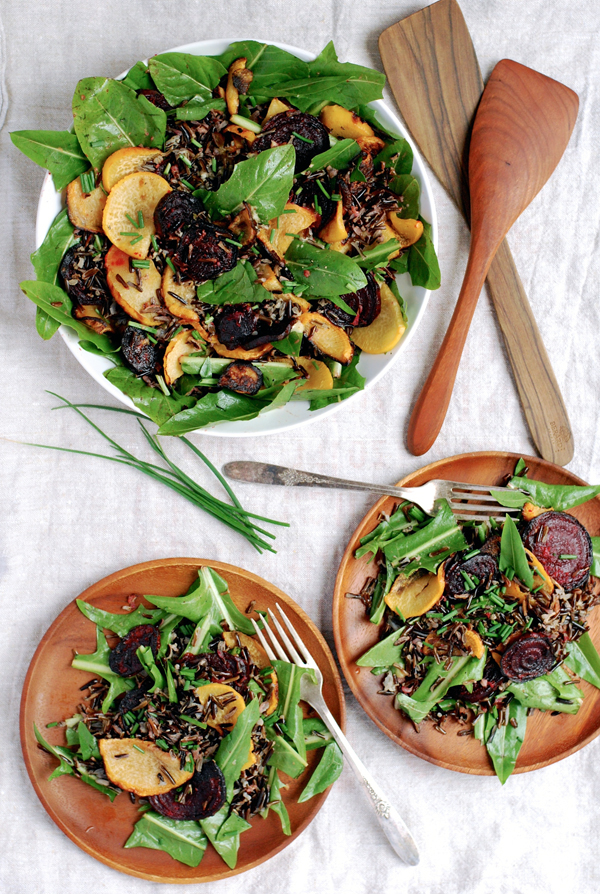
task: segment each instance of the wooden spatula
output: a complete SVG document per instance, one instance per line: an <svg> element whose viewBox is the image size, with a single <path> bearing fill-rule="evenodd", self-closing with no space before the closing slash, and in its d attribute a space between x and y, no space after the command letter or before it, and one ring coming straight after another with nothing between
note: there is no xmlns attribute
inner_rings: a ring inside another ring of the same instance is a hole
<svg viewBox="0 0 600 894"><path fill-rule="evenodd" d="M440 0L387 29L380 37L379 45L386 73L402 114L412 134L437 176L468 220L469 204L467 164L470 129L483 89L483 81L469 32L456 0ZM542 339L507 243L503 240L488 272L487 280L507 349L519 395L534 442L541 456L560 465L566 465L573 457L573 440L568 416Z"/></svg>
<svg viewBox="0 0 600 894"><path fill-rule="evenodd" d="M569 88L535 71L510 60L503 60L494 68L478 109L472 131L469 155L469 178L471 221L471 245L465 277L452 319L431 371L414 408L409 427L407 442L411 452L419 456L432 446L444 420L465 341L478 298L494 255L508 230L550 177L565 150L577 117L578 98Z"/></svg>

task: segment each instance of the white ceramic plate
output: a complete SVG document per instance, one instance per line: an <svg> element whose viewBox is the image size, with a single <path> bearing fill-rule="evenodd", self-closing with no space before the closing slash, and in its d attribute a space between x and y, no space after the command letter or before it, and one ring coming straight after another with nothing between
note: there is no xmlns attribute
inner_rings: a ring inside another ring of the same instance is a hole
<svg viewBox="0 0 600 894"><path fill-rule="evenodd" d="M351 404L353 397L348 400L311 412L307 401L293 402L251 420L228 422L200 429L197 432L217 436L234 437L276 433L319 419ZM398 345L389 354L379 355L362 354L358 366L359 371L366 379L365 389L371 387L391 366L403 352L417 326L424 316L430 292L422 287L413 287L407 273L398 278L398 287L405 301L408 320L406 332ZM413 175L419 180L421 187L421 212L424 218L431 222L433 242L437 249L437 221L432 191L423 163L414 144L397 116L382 100L369 104L378 112L383 125L409 141L414 153ZM69 349L81 365L109 394L128 407L134 408L133 402L104 378L103 373L113 366L108 359L85 351L78 344L79 338L73 330L61 325L60 332ZM53 220L64 205L64 194L55 190L51 177L47 174L41 191L36 222L36 247L41 244ZM219 55L234 41L248 38L203 41L187 44L164 52L178 51L202 55ZM316 56L299 48L273 41L260 41L270 43L295 55L304 61L311 61Z"/></svg>

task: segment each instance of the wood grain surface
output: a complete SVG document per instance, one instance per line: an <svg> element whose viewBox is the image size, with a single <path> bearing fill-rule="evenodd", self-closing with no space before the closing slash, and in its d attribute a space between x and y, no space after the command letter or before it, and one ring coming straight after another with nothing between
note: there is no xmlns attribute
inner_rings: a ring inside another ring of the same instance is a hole
<svg viewBox="0 0 600 894"><path fill-rule="evenodd" d="M383 512L390 513L398 501L389 497L380 499L365 516L352 536L341 562L336 581L333 605L333 625L337 653L342 671L353 693L367 714L391 740L417 756L445 768L475 775L495 775L486 751L475 738L455 735L462 728L453 719L446 722L447 735L440 735L431 724L422 723L419 734L408 717L393 707L393 699L380 695L380 677L371 674L371 668L356 666L357 659L379 640L379 625L371 624L362 601L346 597L346 593L358 593L367 579L375 573L367 555L356 561L354 554L362 537L374 528ZM523 773L551 764L577 751L597 736L600 731L600 690L582 681L584 700L578 714L553 716L548 712L535 711L528 717L526 737L514 772ZM513 471L519 455L500 452L462 454L428 465L402 479L401 485L419 486L434 478L484 484L501 484ZM556 484L586 484L579 478L558 466L533 457L525 457L530 477ZM592 536L600 535L600 499L596 498L570 511L586 526ZM590 619L590 631L596 646L600 646L600 612L595 608Z"/></svg>
<svg viewBox="0 0 600 894"><path fill-rule="evenodd" d="M468 155L471 127L484 85L476 55L466 23L456 0L439 1L386 29L380 37L379 45L384 67L400 110L414 138L442 184L469 222ZM560 465L566 465L573 457L573 438L566 408L538 327L507 242L503 240L488 272L487 282L503 336L522 407L536 447L542 457Z"/></svg>
<svg viewBox="0 0 600 894"><path fill-rule="evenodd" d="M450 400L462 352L476 305L491 262L506 233L548 180L565 150L577 117L578 98L569 88L512 60L502 60L495 67L483 95L474 121L469 150L469 180L471 219L471 245L463 284L446 335L413 410L408 428L407 445L412 454L421 455L431 448L442 426Z"/></svg>
<svg viewBox="0 0 600 894"><path fill-rule="evenodd" d="M33 730L34 722L52 745L64 745L64 732L59 729L46 729L46 724L72 716L82 698L80 687L90 680L91 674L71 668L73 652L92 653L96 647L95 627L72 602L61 613L44 636L32 660L24 685L21 703L20 726L22 749L28 773L35 790L49 816L76 845L98 860L119 871L153 881L177 883L198 883L232 876L258 865L284 848L310 823L324 802L329 790L301 804L296 801L320 757L318 750L307 753L308 769L296 780L286 778L284 798L289 813L292 833L288 838L283 834L279 817L271 811L265 819L254 817L251 829L242 834L237 867L230 870L209 843L200 865L194 868L175 861L165 852L143 848L123 849L139 816L139 804L132 804L127 793L120 794L112 804L107 797L73 777L48 778L57 765L56 759L38 747ZM283 592L260 577L235 566L204 559L176 558L143 563L110 575L84 591L79 598L107 611L120 612L129 595L177 596L187 592L202 565L210 565L227 581L233 601L242 612L255 599L255 609L265 610L280 602L324 674L324 697L339 724L345 727L345 707L340 678L332 655L323 637L305 612Z"/></svg>

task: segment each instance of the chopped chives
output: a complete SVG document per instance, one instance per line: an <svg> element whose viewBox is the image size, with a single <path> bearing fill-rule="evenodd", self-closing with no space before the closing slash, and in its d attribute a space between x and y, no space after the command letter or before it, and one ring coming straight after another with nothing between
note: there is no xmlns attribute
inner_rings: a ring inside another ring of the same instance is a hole
<svg viewBox="0 0 600 894"><path fill-rule="evenodd" d="M190 182L183 178L182 177L179 181L191 190L193 191L194 187Z"/></svg>
<svg viewBox="0 0 600 894"><path fill-rule="evenodd" d="M134 749L143 754L145 753L144 749L141 748L134 743L133 746Z"/></svg>
<svg viewBox="0 0 600 894"><path fill-rule="evenodd" d="M156 379L161 390L165 396L170 397L171 395L170 391L162 375L156 374Z"/></svg>
<svg viewBox="0 0 600 894"><path fill-rule="evenodd" d="M130 237L137 237L139 234L135 232L120 231L119 235Z"/></svg>
<svg viewBox="0 0 600 894"><path fill-rule="evenodd" d="M184 155L180 155L179 158L188 168L192 168L192 162Z"/></svg>
<svg viewBox="0 0 600 894"><path fill-rule="evenodd" d="M130 240L130 245L132 246L136 244L141 241L142 241L143 237L142 235L138 235L134 238Z"/></svg>
<svg viewBox="0 0 600 894"><path fill-rule="evenodd" d="M327 199L331 199L330 195L325 188L321 180L316 180L317 184Z"/></svg>
<svg viewBox="0 0 600 894"><path fill-rule="evenodd" d="M237 247L242 247L242 243L233 239L229 238L225 238L224 241Z"/></svg>
<svg viewBox="0 0 600 894"><path fill-rule="evenodd" d="M341 201L342 198L341 195L335 193L331 195L331 199L335 201Z"/></svg>
<svg viewBox="0 0 600 894"><path fill-rule="evenodd" d="M192 725L205 729L207 728L207 724L185 714L181 714L179 718Z"/></svg>
<svg viewBox="0 0 600 894"><path fill-rule="evenodd" d="M171 169L171 162L169 162L166 166L163 172L163 176L166 177L169 173Z"/></svg>
<svg viewBox="0 0 600 894"><path fill-rule="evenodd" d="M576 559L577 557L576 555L566 554L562 554L558 556L559 560L567 560Z"/></svg>
<svg viewBox="0 0 600 894"><path fill-rule="evenodd" d="M487 635L485 627L482 621L479 621L477 625L478 632L479 632L482 637L484 637Z"/></svg>
<svg viewBox="0 0 600 894"><path fill-rule="evenodd" d="M95 188L95 172L91 169L86 172L80 175L80 180L81 188L83 193L88 194L92 192Z"/></svg>
<svg viewBox="0 0 600 894"><path fill-rule="evenodd" d="M155 740L155 744L159 746L162 750L168 751L169 749L169 745L164 739L160 738Z"/></svg>
<svg viewBox="0 0 600 894"><path fill-rule="evenodd" d="M143 214L141 210L138 210L138 221L137 225L139 229L143 228L144 226L144 219Z"/></svg>
<svg viewBox="0 0 600 894"><path fill-rule="evenodd" d="M167 264L171 269L174 274L176 274L176 270L174 265L172 259L166 256L165 260Z"/></svg>
<svg viewBox="0 0 600 894"><path fill-rule="evenodd" d="M476 555L480 554L480 550L478 549L474 549L464 555L463 560L464 561L468 560Z"/></svg>
<svg viewBox="0 0 600 894"><path fill-rule="evenodd" d="M50 722L46 724L46 728L53 728L58 726L59 725L59 721L53 721L55 722Z"/></svg>
<svg viewBox="0 0 600 894"><path fill-rule="evenodd" d="M94 238L94 244L97 251L100 252L103 250L104 246L102 238L98 235L97 234Z"/></svg>
<svg viewBox="0 0 600 894"><path fill-rule="evenodd" d="M134 227L138 228L138 223L130 214L126 212L125 215L128 220Z"/></svg>
<svg viewBox="0 0 600 894"><path fill-rule="evenodd" d="M151 236L151 242L155 252L159 253L159 248L157 240L155 235L153 233Z"/></svg>
<svg viewBox="0 0 600 894"><path fill-rule="evenodd" d="M134 268L146 269L150 269L150 260L146 259L133 259L131 263Z"/></svg>
<svg viewBox="0 0 600 894"><path fill-rule="evenodd" d="M199 148L203 148L201 143L196 140L197 139L192 138L190 142L194 145Z"/></svg>
<svg viewBox="0 0 600 894"><path fill-rule="evenodd" d="M212 160L211 161L211 165L213 172L216 172L217 170L217 161L216 156L213 156Z"/></svg>
<svg viewBox="0 0 600 894"><path fill-rule="evenodd" d="M308 143L309 144L314 144L314 140L307 138L295 131L292 131L292 135L304 142Z"/></svg>
<svg viewBox="0 0 600 894"><path fill-rule="evenodd" d="M442 621L445 622L451 619L457 615L459 611L458 609L454 609L454 610L446 614L442 617Z"/></svg>

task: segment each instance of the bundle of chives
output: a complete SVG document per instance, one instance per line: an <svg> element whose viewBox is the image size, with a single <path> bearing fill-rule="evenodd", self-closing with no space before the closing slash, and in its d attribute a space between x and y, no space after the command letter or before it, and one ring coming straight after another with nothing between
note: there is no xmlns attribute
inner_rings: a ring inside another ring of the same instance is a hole
<svg viewBox="0 0 600 894"><path fill-rule="evenodd" d="M64 403L55 409L69 408L74 410L116 450L117 456L50 445L28 443L29 446L97 457L135 468L157 481L161 482L244 537L260 552L264 550L277 552L260 534L275 540L275 535L256 524L256 520L267 524L289 527L287 523L273 520L246 511L223 476L204 454L184 436L179 438L213 473L225 490L233 504L220 500L198 484L169 459L157 437L149 432L142 421L146 419L142 414L122 408L90 404L74 404L55 392L48 392ZM111 438L84 413L81 408L98 409L128 414L136 417L147 442L165 465L159 466L136 457Z"/></svg>

